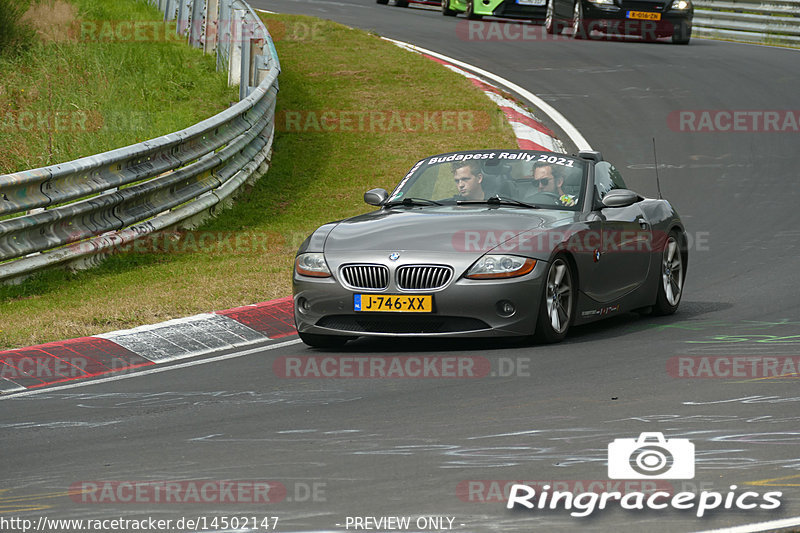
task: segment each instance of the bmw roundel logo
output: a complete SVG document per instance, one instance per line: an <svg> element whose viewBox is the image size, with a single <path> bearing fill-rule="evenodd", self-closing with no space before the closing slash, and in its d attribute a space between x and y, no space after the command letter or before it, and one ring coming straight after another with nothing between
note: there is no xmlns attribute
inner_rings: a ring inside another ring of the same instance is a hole
<svg viewBox="0 0 800 533"><path fill-rule="evenodd" d="M392 252L388 257L391 261L395 261L400 258L400 254L396 252Z"/></svg>

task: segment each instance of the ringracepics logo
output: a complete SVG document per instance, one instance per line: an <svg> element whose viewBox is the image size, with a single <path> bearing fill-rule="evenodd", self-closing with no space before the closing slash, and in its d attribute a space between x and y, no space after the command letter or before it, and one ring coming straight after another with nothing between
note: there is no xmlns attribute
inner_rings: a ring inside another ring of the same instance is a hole
<svg viewBox="0 0 800 533"><path fill-rule="evenodd" d="M702 517L710 510L774 510L781 506L782 491L773 491L762 494L752 491L738 491L737 485L730 485L726 492L703 490L698 493L687 491L675 492L666 490L622 492L618 490L602 492L588 491L577 494L571 491L555 490L551 484L535 487L525 484L514 484L510 490L507 501L508 510L518 506L531 510L568 510L573 517L586 517L599 510L604 510L613 502L626 510L695 510L696 517ZM693 479L695 447L688 439L665 439L661 432L641 433L638 438L627 438L617 439L608 445L608 477L613 479Z"/></svg>
<svg viewBox="0 0 800 533"><path fill-rule="evenodd" d="M687 439L673 439L666 441L662 433L641 433L638 439L617 439L608 445L608 478L613 479L694 479L694 445Z"/></svg>

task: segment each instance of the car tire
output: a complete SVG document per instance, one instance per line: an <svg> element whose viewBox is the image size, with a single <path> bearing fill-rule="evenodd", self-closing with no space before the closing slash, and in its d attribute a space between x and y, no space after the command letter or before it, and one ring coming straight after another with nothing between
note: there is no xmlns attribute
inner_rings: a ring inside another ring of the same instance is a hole
<svg viewBox="0 0 800 533"><path fill-rule="evenodd" d="M395 0L395 6L404 8L408 7L409 4L407 0Z"/></svg>
<svg viewBox="0 0 800 533"><path fill-rule="evenodd" d="M388 0L376 0L376 2L377 4L386 5L388 4Z"/></svg>
<svg viewBox="0 0 800 533"><path fill-rule="evenodd" d="M655 303L652 309L652 315L669 315L675 313L679 305L682 295L685 278L686 266L686 256L681 237L674 229L669 233L662 253L657 294Z"/></svg>
<svg viewBox="0 0 800 533"><path fill-rule="evenodd" d="M692 29L690 24L686 21L681 22L676 24L673 30L672 39L673 44L685 45L689 44L691 36Z"/></svg>
<svg viewBox="0 0 800 533"><path fill-rule="evenodd" d="M565 338L574 319L577 299L577 281L572 265L565 254L558 254L548 266L544 281L536 328L535 337L537 341L545 343L559 342Z"/></svg>
<svg viewBox="0 0 800 533"><path fill-rule="evenodd" d="M465 13L466 18L470 20L482 20L482 15L475 14L474 9L474 0L468 0L467 3Z"/></svg>
<svg viewBox="0 0 800 533"><path fill-rule="evenodd" d="M582 0L577 0L574 7L572 22L572 37L576 39L585 39L589 37L589 31L586 22L585 23L582 4Z"/></svg>
<svg viewBox="0 0 800 533"><path fill-rule="evenodd" d="M563 24L557 20L555 12L555 5L554 7L555 0L548 0L545 21L544 25L547 33L553 35L557 35L562 33L563 29Z"/></svg>
<svg viewBox="0 0 800 533"><path fill-rule="evenodd" d="M457 12L451 9L450 8L450 0L441 0L441 11L443 16L456 16Z"/></svg>
<svg viewBox="0 0 800 533"><path fill-rule="evenodd" d="M313 334L298 332L301 341L309 346L317 348L335 348L343 346L348 341L352 339L352 337L328 335Z"/></svg>

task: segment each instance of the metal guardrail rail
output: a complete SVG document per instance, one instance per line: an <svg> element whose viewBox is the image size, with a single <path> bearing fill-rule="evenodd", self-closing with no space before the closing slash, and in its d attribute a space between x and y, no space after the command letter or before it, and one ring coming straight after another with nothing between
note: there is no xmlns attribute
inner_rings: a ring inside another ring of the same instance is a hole
<svg viewBox="0 0 800 533"><path fill-rule="evenodd" d="M64 163L0 176L0 273L0 283L18 281L43 268L66 264L77 268L90 266L115 249L154 232L174 227L191 228L210 216L245 183L266 171L274 132L274 115L280 66L273 42L266 28L247 3L241 0L149 0L163 12L165 21L176 20L176 33L186 37L189 44L216 55L218 69L227 69L230 85L240 84L240 101L221 113L183 130L126 147Z"/></svg>
<svg viewBox="0 0 800 533"><path fill-rule="evenodd" d="M755 43L800 47L800 0L696 0L693 22L693 35L701 37L710 37Z"/></svg>

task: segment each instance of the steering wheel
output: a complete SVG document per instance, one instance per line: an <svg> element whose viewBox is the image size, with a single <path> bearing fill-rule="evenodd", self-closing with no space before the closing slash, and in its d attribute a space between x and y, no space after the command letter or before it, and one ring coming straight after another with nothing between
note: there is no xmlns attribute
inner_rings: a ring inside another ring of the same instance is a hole
<svg viewBox="0 0 800 533"><path fill-rule="evenodd" d="M543 200L546 199L551 201L555 205L561 205L561 201L559 195L555 193L547 191L539 191L527 196L526 201L535 202L539 199Z"/></svg>

